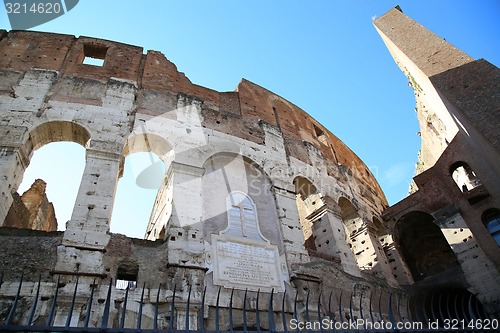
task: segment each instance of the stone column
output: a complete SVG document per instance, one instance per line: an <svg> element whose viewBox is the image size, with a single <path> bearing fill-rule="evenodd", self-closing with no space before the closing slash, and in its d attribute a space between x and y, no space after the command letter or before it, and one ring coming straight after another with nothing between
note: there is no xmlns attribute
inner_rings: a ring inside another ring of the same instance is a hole
<svg viewBox="0 0 500 333"><path fill-rule="evenodd" d="M176 162L172 162L167 175L167 186L172 186L172 214L168 223L167 239L168 243L168 263L173 266L178 265L187 266L204 267L204 248L202 220L203 205L202 196L202 176L205 169L189 165Z"/></svg>
<svg viewBox="0 0 500 333"><path fill-rule="evenodd" d="M283 243L289 270L291 270L291 265L298 263L305 263L310 261L309 255L304 247L304 235L300 223L300 219L296 201L296 194L283 188L274 187L274 190L280 223L282 229L283 239Z"/></svg>
<svg viewBox="0 0 500 333"><path fill-rule="evenodd" d="M22 140L27 130L27 128L23 126L0 126L0 227L4 222L13 201L12 193L16 191L21 183L24 172L29 162L25 152L21 149L22 145Z"/></svg>
<svg viewBox="0 0 500 333"><path fill-rule="evenodd" d="M341 265L345 272L354 276L362 276L353 253L347 244L345 230L341 216L340 208L328 200L325 200L326 204L326 214L322 217L328 221L333 231L334 239L332 240L335 244L337 250L336 254L340 257Z"/></svg>
<svg viewBox="0 0 500 333"><path fill-rule="evenodd" d="M63 238L63 243L57 249L58 257L55 272L93 274L97 276L103 276L105 269L103 265L104 250L110 239L109 230L120 165L123 157L119 152L121 148L118 144L93 141L86 152L86 163L76 200L71 219L67 223Z"/></svg>
<svg viewBox="0 0 500 333"><path fill-rule="evenodd" d="M91 148L87 149L86 154L86 164L71 219L67 224L62 243L66 246L101 250L105 248L110 238L108 233L118 178L120 164L123 158L121 154L117 153L121 149L118 147L112 147L113 144L100 143L93 142Z"/></svg>
<svg viewBox="0 0 500 333"><path fill-rule="evenodd" d="M367 240L371 243L366 247L370 247L374 252L374 263L373 268L376 273L379 272L383 275L381 276L386 279L387 283L392 286L398 286L398 284L394 276L393 277L392 269L378 239L375 234L372 224L368 224L367 221L362 221L367 225L368 225L367 229L368 235Z"/></svg>
<svg viewBox="0 0 500 333"><path fill-rule="evenodd" d="M443 234L455 254L464 274L465 278L470 286L469 290L477 296L480 300L485 299L486 303L493 299L500 297L500 274L493 261L484 253L459 211L455 211L445 216L441 217L434 222L440 227Z"/></svg>
<svg viewBox="0 0 500 333"><path fill-rule="evenodd" d="M410 285L414 283L412 275L407 265L402 258L401 253L398 246L394 240L392 235L388 234L379 237L379 241L383 249L388 264L391 269L392 274L394 278L395 278L399 285Z"/></svg>

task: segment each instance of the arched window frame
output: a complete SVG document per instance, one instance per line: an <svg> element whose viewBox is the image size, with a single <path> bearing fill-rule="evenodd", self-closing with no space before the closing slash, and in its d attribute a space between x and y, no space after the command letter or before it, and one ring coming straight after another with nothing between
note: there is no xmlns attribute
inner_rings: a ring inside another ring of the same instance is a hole
<svg viewBox="0 0 500 333"><path fill-rule="evenodd" d="M248 237L251 230L247 230L247 224L251 223L255 223L256 227L256 232L261 239L267 242L270 242L261 234L256 205L250 196L243 192L239 191L231 191L226 198L226 207L228 222L228 226L220 233L225 234L230 230L232 223L236 222L234 216L239 216L238 222L241 227L241 232L243 237ZM235 214L236 210L239 213Z"/></svg>
<svg viewBox="0 0 500 333"><path fill-rule="evenodd" d="M466 162L460 161L462 162L457 162L453 164L450 168L450 173L452 178L456 184L463 193L466 193L477 187L481 186L481 182L474 171L472 169Z"/></svg>
<svg viewBox="0 0 500 333"><path fill-rule="evenodd" d="M500 210L496 209L493 208L488 210L483 213L482 217L482 221L491 236L497 245L500 246Z"/></svg>

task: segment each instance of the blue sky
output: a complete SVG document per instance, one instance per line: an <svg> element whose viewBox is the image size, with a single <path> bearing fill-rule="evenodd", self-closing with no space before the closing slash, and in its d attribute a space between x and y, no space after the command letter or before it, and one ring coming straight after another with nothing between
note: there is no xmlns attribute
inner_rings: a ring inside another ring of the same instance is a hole
<svg viewBox="0 0 500 333"><path fill-rule="evenodd" d="M475 58L483 58L500 67L500 0L483 1L386 1L382 0L336 1L332 0L244 1L113 1L81 0L74 9L61 17L30 30L96 37L141 46L146 50L150 49L160 51L195 83L221 91L233 91L242 77L246 78L280 95L305 110L347 144L375 174L391 205L406 196L420 145L413 92L372 25L372 19L382 15L396 5L400 5L404 13ZM149 217L150 207L131 212L121 208L137 204L139 198L151 205L155 196L122 189L128 169L120 182L112 224L112 231L132 234L129 230L115 229L121 226L139 231L133 235L142 237ZM64 222L70 217L57 211L59 206L73 206L58 202L49 191L49 199L55 202L57 217ZM11 30L5 12L0 11L0 28ZM62 157L74 162L77 158L84 159L82 150L79 156L70 156L66 150ZM42 163L37 172L51 169ZM48 180L48 190L57 186ZM69 188L65 186L65 198L69 197ZM55 176L67 173L65 168Z"/></svg>

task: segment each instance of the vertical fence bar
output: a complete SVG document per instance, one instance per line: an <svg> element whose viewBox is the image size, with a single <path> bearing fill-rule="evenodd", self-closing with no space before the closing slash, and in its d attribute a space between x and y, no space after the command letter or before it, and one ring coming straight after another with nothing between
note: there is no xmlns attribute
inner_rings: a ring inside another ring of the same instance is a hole
<svg viewBox="0 0 500 333"><path fill-rule="evenodd" d="M335 327L335 321L336 323L335 315L332 311L331 306L333 291L333 289L330 293L329 297L328 306L328 315L331 321L333 330L335 332L337 332L337 330Z"/></svg>
<svg viewBox="0 0 500 333"><path fill-rule="evenodd" d="M205 299L206 291L206 287L205 285L203 292L201 304L199 319L199 328L198 328L201 332L205 332L204 317Z"/></svg>
<svg viewBox="0 0 500 333"><path fill-rule="evenodd" d="M428 323L430 322L430 318L427 311L426 303L427 297L425 296L424 295L422 304L424 319L426 323Z"/></svg>
<svg viewBox="0 0 500 333"><path fill-rule="evenodd" d="M34 300L32 309L30 313L30 315L27 322L27 326L31 326L35 314L39 296L41 281L41 273L39 276L38 284L35 297Z"/></svg>
<svg viewBox="0 0 500 333"><path fill-rule="evenodd" d="M437 317L434 310L434 304L435 294L432 294L431 297L431 302L430 300L431 306L431 310L432 320L436 320L437 318Z"/></svg>
<svg viewBox="0 0 500 333"><path fill-rule="evenodd" d="M244 299L243 304L243 324L244 332L247 332L247 316L246 311L247 289L245 289Z"/></svg>
<svg viewBox="0 0 500 333"><path fill-rule="evenodd" d="M161 284L160 282L158 289L155 306L155 310L153 322L153 330L156 331L158 330L158 319L159 301L160 290L161 288Z"/></svg>
<svg viewBox="0 0 500 333"><path fill-rule="evenodd" d="M53 319L56 305L58 294L60 280L60 276L59 274L58 279L56 284L56 288L53 300L51 306L50 313L49 311L49 316L47 322L47 326L51 326L52 324Z"/></svg>
<svg viewBox="0 0 500 333"><path fill-rule="evenodd" d="M443 295L441 294L439 294L438 301L438 305L440 318L439 320L441 321L445 319L442 309L443 303L442 305Z"/></svg>
<svg viewBox="0 0 500 333"><path fill-rule="evenodd" d="M172 298L172 301L170 311L169 330L169 332L173 332L174 330L173 326L174 326L175 305L175 300L176 286L175 284L174 287Z"/></svg>
<svg viewBox="0 0 500 333"><path fill-rule="evenodd" d="M88 327L91 311L91 310L93 299L94 292L96 284L95 283L95 278L91 287L91 292L87 305L87 309L84 323L84 327L86 328Z"/></svg>
<svg viewBox="0 0 500 333"><path fill-rule="evenodd" d="M297 323L298 321L297 307L298 295L298 290L296 290L296 293L294 301L294 311L293 316ZM298 327L297 326L296 329L298 333L299 331Z"/></svg>
<svg viewBox="0 0 500 333"><path fill-rule="evenodd" d="M11 308L8 316L5 322L5 325L10 325L14 317L17 306L19 300L21 288L22 288L23 278L24 272L21 276L20 282L18 287L17 291L13 304Z"/></svg>
<svg viewBox="0 0 500 333"><path fill-rule="evenodd" d="M471 320L476 321L477 319L473 311L472 304L472 299L473 295L471 294L469 294L468 309L468 310L471 315Z"/></svg>
<svg viewBox="0 0 500 333"><path fill-rule="evenodd" d="M318 300L317 309L318 322L322 323L321 305L321 300L322 292L319 292ZM320 331L323 332L323 326L321 323L320 327Z"/></svg>
<svg viewBox="0 0 500 333"><path fill-rule="evenodd" d="M342 311L342 294L344 293L343 289L341 292L340 290L339 306L339 310L340 322L343 323L344 321L344 317Z"/></svg>
<svg viewBox="0 0 500 333"><path fill-rule="evenodd" d="M309 309L309 302L310 290L308 289L306 297L305 315L305 318L307 322L310 322Z"/></svg>
<svg viewBox="0 0 500 333"><path fill-rule="evenodd" d="M480 303L478 298L476 298L474 304L475 304L475 308L474 306L477 315L479 319L481 319L485 318L484 312L483 314L482 312L484 311L480 311L479 305Z"/></svg>
<svg viewBox="0 0 500 333"><path fill-rule="evenodd" d="M68 329L71 323L71 320L74 308L75 301L76 297L79 280L79 278L78 276L75 285L74 291L71 304L69 309L68 312L68 316L67 318L65 327Z"/></svg>
<svg viewBox="0 0 500 333"><path fill-rule="evenodd" d="M268 325L269 331L274 332L276 332L275 324L274 320L273 303L273 299L274 289L273 287L269 298L268 311Z"/></svg>
<svg viewBox="0 0 500 333"><path fill-rule="evenodd" d="M145 283L144 281L143 285L139 307L137 322L137 326L136 326L138 330L141 330L142 322L142 316L144 301Z"/></svg>
<svg viewBox="0 0 500 333"><path fill-rule="evenodd" d="M282 315L283 329L284 333L288 333L288 329L285 314L285 306L286 292L286 288L283 294L282 301Z"/></svg>
<svg viewBox="0 0 500 333"><path fill-rule="evenodd" d="M446 304L447 318L451 320L453 317L452 318L451 307L451 303L450 294L448 293L446 297Z"/></svg>
<svg viewBox="0 0 500 333"><path fill-rule="evenodd" d="M127 306L128 296L129 290L129 286L127 283L124 300L122 308L122 311L120 321L119 328L124 328L125 319Z"/></svg>
<svg viewBox="0 0 500 333"><path fill-rule="evenodd" d="M383 320L382 303L382 289L380 292L378 305L379 309L379 317L382 321Z"/></svg>
<svg viewBox="0 0 500 333"><path fill-rule="evenodd" d="M111 298L111 293L113 281L113 280L111 277L108 289L107 296L104 308L102 320L101 328L107 328L108 326L109 317Z"/></svg>
<svg viewBox="0 0 500 333"><path fill-rule="evenodd" d="M355 288L354 291L351 291L349 302L349 312L351 322L353 319L354 321L353 308L353 296L354 294Z"/></svg>
<svg viewBox="0 0 500 333"><path fill-rule="evenodd" d="M220 331L219 322L219 303L220 297L221 287L219 287L218 294L217 293L216 308L216 320L215 324L216 328L216 332L218 332Z"/></svg>
<svg viewBox="0 0 500 333"><path fill-rule="evenodd" d="M390 292L389 295L387 306L388 307L388 311L389 321L391 322L392 326L392 327L396 327L395 317L393 312L392 305L392 292Z"/></svg>
<svg viewBox="0 0 500 333"><path fill-rule="evenodd" d="M233 302L234 286L231 291L229 307L229 331L232 332L233 332Z"/></svg>
<svg viewBox="0 0 500 333"><path fill-rule="evenodd" d="M402 297L400 293L396 294L398 295L397 305L397 309L399 320L399 321L403 323L406 321L403 318L401 311L401 299Z"/></svg>
<svg viewBox="0 0 500 333"><path fill-rule="evenodd" d="M260 324L259 307L259 301L260 287L257 292L256 305L255 314L256 312L256 328L259 333L261 330Z"/></svg>
<svg viewBox="0 0 500 333"><path fill-rule="evenodd" d="M409 301L410 299L408 295L407 294L406 301L406 315L409 322L414 322L413 317L411 314L410 309Z"/></svg>
<svg viewBox="0 0 500 333"><path fill-rule="evenodd" d="M186 312L185 327L185 331L188 332L189 330L189 325L190 305L190 301L191 295L192 285L189 285L188 296L188 297L186 305Z"/></svg>
<svg viewBox="0 0 500 333"><path fill-rule="evenodd" d="M365 323L364 319L363 306L362 301L363 303L364 290L362 290L360 296L359 306L360 316L361 321L362 319L363 325L363 331L365 328Z"/></svg>
<svg viewBox="0 0 500 333"><path fill-rule="evenodd" d="M370 317L373 324L375 321L373 313L373 305L372 307L373 299L373 292L370 293L369 309Z"/></svg>

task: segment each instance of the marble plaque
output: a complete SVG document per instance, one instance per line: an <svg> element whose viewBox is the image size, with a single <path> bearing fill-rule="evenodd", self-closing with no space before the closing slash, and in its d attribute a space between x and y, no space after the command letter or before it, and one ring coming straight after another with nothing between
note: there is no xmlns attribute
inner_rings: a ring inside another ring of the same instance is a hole
<svg viewBox="0 0 500 333"><path fill-rule="evenodd" d="M214 284L223 286L229 288L255 290L270 291L274 288L275 291L284 291L284 284L281 271L280 259L277 246L265 242L225 236L212 235L214 258Z"/></svg>

